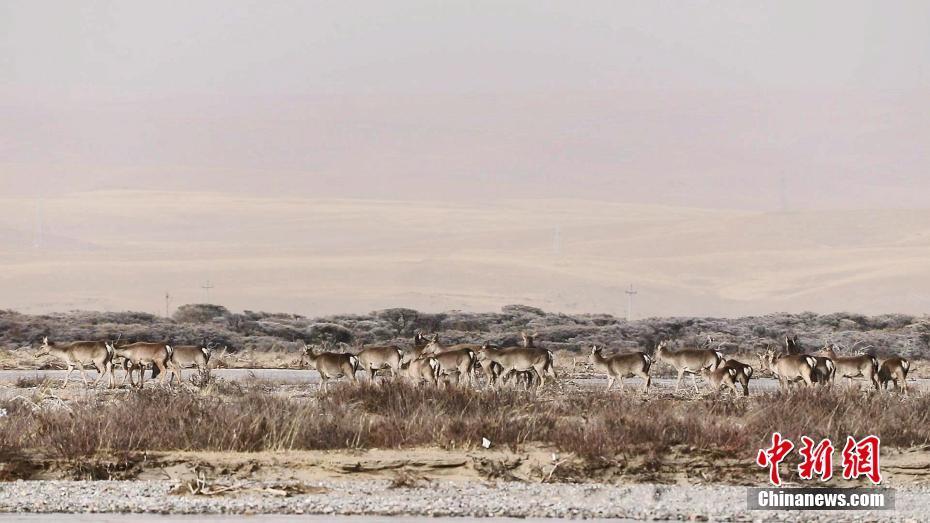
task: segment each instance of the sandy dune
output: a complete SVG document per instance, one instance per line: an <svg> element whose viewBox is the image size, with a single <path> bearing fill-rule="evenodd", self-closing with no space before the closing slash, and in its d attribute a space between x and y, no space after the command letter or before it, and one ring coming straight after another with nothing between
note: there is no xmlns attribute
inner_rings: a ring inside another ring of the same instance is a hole
<svg viewBox="0 0 930 523"><path fill-rule="evenodd" d="M637 285L636 316L701 315L740 315L779 311L925 312L930 305L930 210L838 211L775 213L629 205L577 200L523 200L454 205L440 201L396 202L291 198L254 198L203 193L92 192L44 200L42 246L35 247L36 201L0 197L0 307L32 312L80 308L113 310L130 309L164 313L164 291L172 293L174 304L205 301L204 280L214 282L209 299L236 309L272 310L319 314L404 306L427 310L463 309L493 310L510 303L526 303L551 310L625 313L624 287Z"/></svg>

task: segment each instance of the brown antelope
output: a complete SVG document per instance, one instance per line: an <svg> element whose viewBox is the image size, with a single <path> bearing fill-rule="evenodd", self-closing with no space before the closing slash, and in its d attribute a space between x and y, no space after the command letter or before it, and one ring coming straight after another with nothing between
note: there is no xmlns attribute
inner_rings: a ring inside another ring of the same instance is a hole
<svg viewBox="0 0 930 523"><path fill-rule="evenodd" d="M835 352L833 346L829 345L822 350L823 355L833 360L836 374L847 378L847 382L851 387L853 377L863 377L874 386L875 390L879 389L878 375L879 367L877 359L873 356L868 354L846 357L838 357Z"/></svg>
<svg viewBox="0 0 930 523"><path fill-rule="evenodd" d="M812 381L822 386L832 386L835 378L836 368L835 364L832 359L824 356L812 356L816 361L816 365L812 377Z"/></svg>
<svg viewBox="0 0 930 523"><path fill-rule="evenodd" d="M169 359L169 371L172 373L168 380L170 385L177 375L179 384L183 383L183 379L182 368L195 367L203 374L209 374L209 360L211 355L211 351L207 346L191 345L179 345L175 346L170 346L171 352L171 356Z"/></svg>
<svg viewBox="0 0 930 523"><path fill-rule="evenodd" d="M373 381L378 370L387 368L391 370L391 374L392 378L396 376L401 367L401 362L403 359L403 352L399 347L392 345L385 346L373 346L367 347L360 351L357 355L361 369L368 372L370 381Z"/></svg>
<svg viewBox="0 0 930 523"><path fill-rule="evenodd" d="M813 386L812 376L817 363L816 359L812 356L801 354L795 354L787 355L776 353L774 349L768 349L765 353L759 355L760 362L763 370L769 370L779 381L780 387L785 391L789 391L789 383L798 381L802 381L808 386Z"/></svg>
<svg viewBox="0 0 930 523"><path fill-rule="evenodd" d="M457 384L461 384L463 375L467 383L473 384L475 379L474 374L477 364L477 355L469 346L457 345L447 347L442 345L437 334L432 339L422 350L419 354L414 353L414 359L425 355L433 357L440 363L442 374L449 376L455 375Z"/></svg>
<svg viewBox="0 0 930 523"><path fill-rule="evenodd" d="M438 387L441 370L440 362L435 358L430 356L424 356L413 360L409 360L400 364L400 372L415 383L418 384L424 381Z"/></svg>
<svg viewBox="0 0 930 523"><path fill-rule="evenodd" d="M100 374L94 383L94 387L98 386L104 375L109 375L108 386L112 388L116 383L113 375L112 362L113 355L105 342L79 341L61 345L49 341L47 337L43 337L43 342L41 348L33 357L37 358L47 355L55 357L63 361L68 367L68 371L63 382L62 387L66 386L75 367L79 369L85 386L89 386L84 367L85 363L92 363Z"/></svg>
<svg viewBox="0 0 930 523"><path fill-rule="evenodd" d="M735 379L740 383L744 396L749 396L749 382L753 374L753 369L751 365L745 364L734 359L727 359L724 361L723 368L732 369L736 371Z"/></svg>
<svg viewBox="0 0 930 523"><path fill-rule="evenodd" d="M159 381L164 384L172 353L172 348L165 343L139 342L120 346L113 344L106 344L116 357L124 358L124 368L127 372L123 380L124 385L128 377L130 384L134 383L132 376L133 370L138 369L140 374L139 389L144 386L145 367L150 363L159 370Z"/></svg>
<svg viewBox="0 0 930 523"><path fill-rule="evenodd" d="M651 382L649 371L652 364L652 358L643 352L637 352L613 355L605 358L602 354L603 349L594 345L588 360L598 370L606 372L608 382L606 391L610 390L617 379L620 384L620 391L624 390L623 377L628 376L638 376L644 379L643 393L646 393Z"/></svg>
<svg viewBox="0 0 930 523"><path fill-rule="evenodd" d="M884 361L879 369L878 378L880 384L883 390L887 390L887 384L892 381L895 389L901 388L905 396L908 394L907 382L906 381L909 370L909 361L901 357L894 356Z"/></svg>
<svg viewBox="0 0 930 523"><path fill-rule="evenodd" d="M816 383L821 386L832 386L835 378L835 373L836 369L835 364L830 358L824 356L810 355L816 359L816 365L811 377L812 382ZM798 335L791 336L785 335L785 349L787 355L805 354L801 346Z"/></svg>
<svg viewBox="0 0 930 523"><path fill-rule="evenodd" d="M312 347L305 345L303 355L300 363L302 367L305 359L311 364L320 375L321 379L321 391L327 391L329 379L334 379L342 377L347 377L355 383L358 383L355 373L359 368L359 361L358 357L352 354L345 353L327 352L315 353Z"/></svg>
<svg viewBox="0 0 930 523"><path fill-rule="evenodd" d="M505 383L513 373L530 372L536 379L536 386L540 387L545 384L547 377L551 377L554 382L556 378L553 363L553 356L550 350L532 347L512 347L504 349L496 349L491 347L488 342L479 349L479 358L483 365L486 361L496 363L501 366L501 373L498 383ZM529 388L529 383L526 383L525 388Z"/></svg>
<svg viewBox="0 0 930 523"><path fill-rule="evenodd" d="M724 364L715 369L703 368L700 373L703 378L707 381L708 388L713 392L718 392L722 386L730 388L736 396L739 392L736 385L738 378L739 371L734 367L728 367Z"/></svg>
<svg viewBox="0 0 930 523"><path fill-rule="evenodd" d="M695 375L699 373L704 369L716 370L722 364L723 354L717 351L709 349L686 349L673 352L668 350L668 342L664 340L658 344L655 353L655 360L670 364L678 373L675 391L679 390L681 381L686 372L690 374L695 391L699 392L696 382Z"/></svg>

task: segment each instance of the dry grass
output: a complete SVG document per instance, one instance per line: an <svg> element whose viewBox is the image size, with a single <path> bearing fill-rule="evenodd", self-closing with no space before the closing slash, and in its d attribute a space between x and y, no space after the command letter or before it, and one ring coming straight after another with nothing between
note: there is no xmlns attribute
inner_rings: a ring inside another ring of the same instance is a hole
<svg viewBox="0 0 930 523"><path fill-rule="evenodd" d="M0 423L0 448L57 459L141 451L196 450L249 452L261 450L437 447L448 448L477 448L485 436L495 445L517 448L530 443L547 445L596 461L630 453L658 454L679 446L751 456L776 429L791 438L802 434L842 441L848 435L878 434L886 446L905 447L930 444L930 394L915 394L909 399L891 395L869 395L838 391L803 390L788 396L780 394L754 396L748 399L712 399L687 401L589 393L547 397L516 391L440 390L389 382L382 385L341 385L313 400L290 399L254 389L224 396L221 392L146 390L115 398L96 397L75 402L65 408L36 410L23 401L11 400L0 403L9 413Z"/></svg>

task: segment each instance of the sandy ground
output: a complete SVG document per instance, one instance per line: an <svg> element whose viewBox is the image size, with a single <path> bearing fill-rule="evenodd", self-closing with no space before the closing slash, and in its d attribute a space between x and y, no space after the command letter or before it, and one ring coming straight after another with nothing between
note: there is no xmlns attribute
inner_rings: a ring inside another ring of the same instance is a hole
<svg viewBox="0 0 930 523"><path fill-rule="evenodd" d="M637 285L635 316L739 316L781 310L790 312L855 310L864 313L922 313L930 308L930 234L930 210L758 212L615 204L573 200L498 201L456 205L425 199L403 202L236 196L222 194L110 191L66 195L45 200L42 246L34 249L35 201L0 197L0 306L27 312L80 309L137 310L164 315L166 290L173 296L173 305L210 301L237 310L291 311L312 315L385 308L402 304L420 310L496 310L509 303L523 303L554 311L579 312L595 310L625 315L627 285ZM200 286L208 279L215 285L208 295Z"/></svg>

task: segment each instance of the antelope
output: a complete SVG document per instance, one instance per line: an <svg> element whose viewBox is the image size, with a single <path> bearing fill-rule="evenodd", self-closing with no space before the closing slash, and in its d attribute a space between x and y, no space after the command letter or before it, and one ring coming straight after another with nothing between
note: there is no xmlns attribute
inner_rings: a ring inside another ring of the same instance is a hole
<svg viewBox="0 0 930 523"><path fill-rule="evenodd" d="M94 383L94 387L98 386L105 374L109 375L108 387L113 388L115 384L115 380L113 375L112 362L113 355L105 342L83 341L77 341L60 346L53 342L49 342L48 337L44 337L40 350L34 355L35 359L49 354L61 360L68 366L68 371L63 382L62 387L66 386L75 367L79 369L85 386L89 386L84 367L84 363L93 363L99 374L98 378Z"/></svg>
<svg viewBox="0 0 930 523"><path fill-rule="evenodd" d="M363 349L357 354L360 368L368 372L370 381L374 380L377 371L386 368L390 368L392 378L396 376L401 367L401 362L403 359L403 352L399 347L392 345L385 346L371 346Z"/></svg>
<svg viewBox="0 0 930 523"><path fill-rule="evenodd" d="M651 380L649 372L653 360L643 352L636 352L605 357L601 354L603 349L594 345L592 349L589 359L596 369L601 370L607 373L607 392L611 389L615 380L619 380L621 393L624 389L623 377L628 376L638 376L644 379L643 393L647 393Z"/></svg>
<svg viewBox="0 0 930 523"><path fill-rule="evenodd" d="M176 374L179 384L183 382L182 368L194 366L202 373L209 374L209 360L212 352L208 346L188 345L179 345L177 346L171 346L171 356L169 360L169 364L171 375L168 380L170 385L173 381Z"/></svg>
<svg viewBox="0 0 930 523"><path fill-rule="evenodd" d="M556 379L553 364L553 356L550 350L532 347L513 347L505 349L496 349L491 347L489 343L485 343L479 350L479 358L483 364L487 361L496 363L502 367L499 383L505 383L513 373L522 372L529 372L539 380L537 387L544 385L547 376ZM528 390L529 383L525 386Z"/></svg>
<svg viewBox="0 0 930 523"><path fill-rule="evenodd" d="M113 344L107 344L108 349L117 357L124 358L124 368L127 372L122 383L125 384L127 377L133 385L132 373L138 367L140 375L139 388L144 388L145 366L151 363L159 372L159 380L163 385L172 355L172 348L164 343L138 342L117 347Z"/></svg>
<svg viewBox="0 0 930 523"><path fill-rule="evenodd" d="M701 369L700 374L707 382L708 387L712 392L716 392L720 390L721 386L725 386L730 388L734 394L739 394L736 384L738 378L739 372L735 367L729 367L722 365L713 370L706 368ZM747 389L744 390L745 395L748 395Z"/></svg>
<svg viewBox="0 0 930 523"><path fill-rule="evenodd" d="M753 374L753 369L751 365L745 364L734 359L728 359L724 361L723 368L732 369L736 371L735 379L740 383L744 396L749 396L749 382Z"/></svg>
<svg viewBox="0 0 930 523"><path fill-rule="evenodd" d="M772 349L768 349L765 353L759 355L760 362L764 370L769 370L779 381L780 387L787 392L789 383L797 381L803 381L809 386L813 386L812 377L817 363L816 359L812 356L801 354L796 354L786 355L778 354Z"/></svg>
<svg viewBox="0 0 930 523"><path fill-rule="evenodd" d="M438 387L441 368L439 361L435 358L431 356L427 356L407 361L400 364L400 372L418 384L424 381Z"/></svg>
<svg viewBox="0 0 930 523"><path fill-rule="evenodd" d="M675 391L679 390L682 379L686 372L691 375L695 392L699 392L695 376L704 369L716 370L721 364L723 360L723 354L717 351L708 349L686 349L673 352L668 351L668 342L664 340L658 344L655 353L655 360L668 363L678 371L678 376Z"/></svg>
<svg viewBox="0 0 930 523"><path fill-rule="evenodd" d="M901 388L905 396L908 394L907 382L906 381L909 370L909 361L901 357L895 356L884 361L879 369L878 378L880 384L883 390L886 390L888 382L893 382L894 388Z"/></svg>
<svg viewBox="0 0 930 523"><path fill-rule="evenodd" d="M312 347L305 345L304 349L304 353L301 359L301 367L305 358L317 370L321 377L321 391L326 391L328 387L328 381L335 378L346 377L350 378L354 383L358 383L355 373L359 368L359 360L357 356L346 353L327 352L315 353Z"/></svg>
<svg viewBox="0 0 930 523"><path fill-rule="evenodd" d="M836 367L833 360L824 356L812 356L816 361L816 365L811 380L823 386L832 385L835 379Z"/></svg>
<svg viewBox="0 0 930 523"><path fill-rule="evenodd" d="M443 374L449 375L456 374L456 384L460 384L462 376L465 376L468 383L474 383L474 373L477 363L477 359L475 351L468 347L459 345L446 347L440 343L438 335L434 335L431 341L417 354L415 350L414 358L418 358L426 355L435 358L439 363Z"/></svg>
<svg viewBox="0 0 930 523"><path fill-rule="evenodd" d="M834 361L836 374L847 378L847 383L852 387L852 378L857 377L864 377L874 386L875 390L879 389L878 373L879 367L877 359L873 355L864 354L856 356L844 357L838 357L835 352L833 346L829 345L822 350L823 355Z"/></svg>

